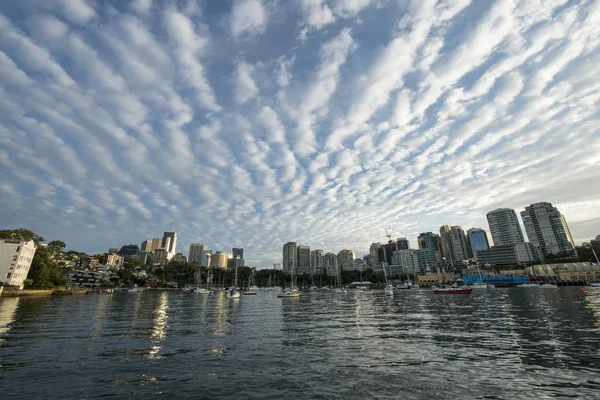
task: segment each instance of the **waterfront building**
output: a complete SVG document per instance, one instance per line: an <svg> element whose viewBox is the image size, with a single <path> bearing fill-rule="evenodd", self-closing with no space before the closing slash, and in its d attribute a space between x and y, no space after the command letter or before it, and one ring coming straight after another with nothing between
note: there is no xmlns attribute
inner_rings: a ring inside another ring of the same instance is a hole
<svg viewBox="0 0 600 400"><path fill-rule="evenodd" d="M341 267L345 261L352 261L355 259L355 255L354 251L345 249L342 250L337 253L337 259L338 257L337 263L338 267Z"/></svg>
<svg viewBox="0 0 600 400"><path fill-rule="evenodd" d="M321 274L323 271L323 259L324 251L319 249L310 252L311 262L312 269L315 270L317 274Z"/></svg>
<svg viewBox="0 0 600 400"><path fill-rule="evenodd" d="M323 258L323 262L325 270L328 276L336 276L336 275L338 271L338 256L334 253L329 252L331 253L328 253L324 254Z"/></svg>
<svg viewBox="0 0 600 400"><path fill-rule="evenodd" d="M276 270L282 270L282 264L280 263L273 263L273 269Z"/></svg>
<svg viewBox="0 0 600 400"><path fill-rule="evenodd" d="M491 235L495 246L507 245L525 242L516 212L512 209L506 208L500 208L489 212L486 215Z"/></svg>
<svg viewBox="0 0 600 400"><path fill-rule="evenodd" d="M143 264L147 264L149 263L151 259L152 253L143 251L140 251L138 254L137 259L143 263Z"/></svg>
<svg viewBox="0 0 600 400"><path fill-rule="evenodd" d="M140 250L138 245L132 244L128 245L126 245L122 246L120 250L118 251L118 255L127 258L133 258L137 257Z"/></svg>
<svg viewBox="0 0 600 400"><path fill-rule="evenodd" d="M150 239L142 242L140 246L140 252L147 252L147 253L152 251L152 239Z"/></svg>
<svg viewBox="0 0 600 400"><path fill-rule="evenodd" d="M405 237L403 238L398 238L397 241L396 240L398 250L401 250L410 249L410 244L409 240Z"/></svg>
<svg viewBox="0 0 600 400"><path fill-rule="evenodd" d="M313 272L310 263L311 262L310 255L310 246L302 245L297 245L297 267L296 274L299 275L306 273L312 274Z"/></svg>
<svg viewBox="0 0 600 400"><path fill-rule="evenodd" d="M393 253L390 263L392 267L391 269L396 271L396 273L401 274L407 274L414 273L418 268L418 261L417 254L415 249L404 249L402 250L398 250Z"/></svg>
<svg viewBox="0 0 600 400"><path fill-rule="evenodd" d="M244 266L244 260L237 255L237 256L234 257L234 256L229 257L228 260L227 267L231 269L242 267Z"/></svg>
<svg viewBox="0 0 600 400"><path fill-rule="evenodd" d="M503 268L513 266L526 266L531 265L535 262L541 261L536 253L534 247L529 243L516 243L505 245L493 246L488 250L479 250L477 254L479 265L484 265L489 264L490 266Z"/></svg>
<svg viewBox="0 0 600 400"><path fill-rule="evenodd" d="M437 259L440 260L444 257L443 246L441 236L432 232L423 232L418 237L418 245L419 249L430 249L435 251Z"/></svg>
<svg viewBox="0 0 600 400"><path fill-rule="evenodd" d="M191 263L195 262L201 265L203 256L204 249L204 245L201 243L191 243L189 249L188 257L188 261Z"/></svg>
<svg viewBox="0 0 600 400"><path fill-rule="evenodd" d="M528 236L531 243L535 246L541 248L541 251L544 256L553 255L575 256L575 245L565 219L558 209L548 202L540 202L529 205L520 213Z"/></svg>
<svg viewBox="0 0 600 400"><path fill-rule="evenodd" d="M460 226L451 226L445 225L440 228L440 234L442 241L445 255L447 260L451 260L453 262L461 262L468 259L470 254L468 241L464 231Z"/></svg>
<svg viewBox="0 0 600 400"><path fill-rule="evenodd" d="M33 240L27 241L8 239L0 239L0 281L7 285L14 286L22 289L24 285L24 281L27 277L33 258L37 249L35 242Z"/></svg>
<svg viewBox="0 0 600 400"><path fill-rule="evenodd" d="M384 256L385 258L383 245L381 243L377 242L378 243L373 243L371 244L369 249L370 261L370 265L373 267L384 261Z"/></svg>
<svg viewBox="0 0 600 400"><path fill-rule="evenodd" d="M218 251L211 255L210 260L210 267L217 268L226 269L228 266L228 260L229 258L226 252Z"/></svg>
<svg viewBox="0 0 600 400"><path fill-rule="evenodd" d="M176 251L177 239L177 233L175 232L164 232L162 240L161 247L167 250L167 251L171 253L175 253Z"/></svg>
<svg viewBox="0 0 600 400"><path fill-rule="evenodd" d="M345 272L361 272L365 270L365 264L363 260L364 259L354 259L352 260L347 260L343 261L342 266L342 271Z"/></svg>
<svg viewBox="0 0 600 400"><path fill-rule="evenodd" d="M283 272L287 274L291 274L293 270L297 274L297 244L294 242L287 242L283 247Z"/></svg>
<svg viewBox="0 0 600 400"><path fill-rule="evenodd" d="M467 234L473 257L477 257L477 252L481 250L488 250L490 247L488 238L487 233L485 230L478 228L472 228L467 231Z"/></svg>

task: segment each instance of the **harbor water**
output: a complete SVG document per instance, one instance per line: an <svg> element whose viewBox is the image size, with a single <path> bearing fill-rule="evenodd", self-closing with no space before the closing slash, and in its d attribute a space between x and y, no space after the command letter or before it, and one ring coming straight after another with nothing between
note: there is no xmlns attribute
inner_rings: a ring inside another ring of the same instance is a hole
<svg viewBox="0 0 600 400"><path fill-rule="evenodd" d="M256 296L243 296L238 300L227 299L222 291L212 296L170 291L154 291L106 295L0 298L0 391L5 399L58 398L220 398L377 399L485 398L506 399L529 398L598 398L600 394L600 290L563 287L557 289L523 288L483 290L466 295L434 295L431 290L403 290L388 298L381 290L366 291L350 290L345 294L322 291L305 292L300 298L276 298L276 291L259 291Z"/></svg>

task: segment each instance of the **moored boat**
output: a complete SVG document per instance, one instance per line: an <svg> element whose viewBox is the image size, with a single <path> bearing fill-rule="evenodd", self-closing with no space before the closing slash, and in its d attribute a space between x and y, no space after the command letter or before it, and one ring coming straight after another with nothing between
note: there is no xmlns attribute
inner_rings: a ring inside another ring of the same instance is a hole
<svg viewBox="0 0 600 400"><path fill-rule="evenodd" d="M539 288L540 286L541 285L537 283L533 283L529 282L530 283L525 283L517 285L518 288Z"/></svg>
<svg viewBox="0 0 600 400"><path fill-rule="evenodd" d="M469 288L462 286L458 287L437 287L432 290L436 294L468 294L472 292L474 288Z"/></svg>

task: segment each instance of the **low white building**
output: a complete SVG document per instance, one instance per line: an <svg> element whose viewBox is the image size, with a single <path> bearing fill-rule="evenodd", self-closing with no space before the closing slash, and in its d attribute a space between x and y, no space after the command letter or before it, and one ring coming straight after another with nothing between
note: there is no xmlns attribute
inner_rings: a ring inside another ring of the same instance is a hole
<svg viewBox="0 0 600 400"><path fill-rule="evenodd" d="M0 279L5 285L16 286L22 289L24 284L24 280L26 279L37 247L33 241L22 241L10 239L0 239Z"/></svg>

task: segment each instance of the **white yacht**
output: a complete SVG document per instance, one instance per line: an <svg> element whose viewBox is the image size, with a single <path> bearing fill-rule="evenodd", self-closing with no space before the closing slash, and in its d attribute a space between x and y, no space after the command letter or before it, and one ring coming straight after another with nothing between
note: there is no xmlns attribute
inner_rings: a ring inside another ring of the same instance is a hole
<svg viewBox="0 0 600 400"><path fill-rule="evenodd" d="M529 283L525 283L517 285L518 288L538 288L541 286L537 283L527 282Z"/></svg>

